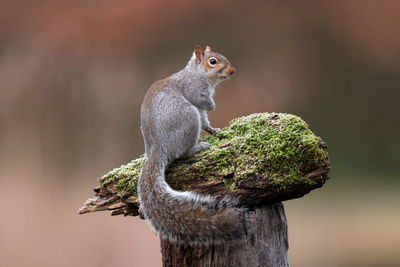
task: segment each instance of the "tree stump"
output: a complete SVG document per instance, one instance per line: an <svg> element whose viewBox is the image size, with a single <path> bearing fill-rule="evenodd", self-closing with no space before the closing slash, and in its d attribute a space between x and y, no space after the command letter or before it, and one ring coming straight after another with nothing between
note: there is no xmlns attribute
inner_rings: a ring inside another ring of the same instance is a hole
<svg viewBox="0 0 400 267"><path fill-rule="evenodd" d="M180 267L184 266L203 267L217 267L224 266L247 267L265 266L270 267L284 267L289 266L287 255L288 246L287 233L287 224L282 202L262 207L258 208L253 211L249 211L247 215L248 225L252 226L248 230L248 241L239 244L231 243L220 246L196 247L192 247L175 244L167 241L161 241L161 251L163 259L163 266L168 267Z"/></svg>
<svg viewBox="0 0 400 267"><path fill-rule="evenodd" d="M212 146L208 149L189 158L175 161L166 173L167 182L176 190L191 191L211 195L220 200L229 198L238 200L238 205L249 209L244 215L247 227L247 238L245 242L206 246L188 246L161 240L161 249L164 267L181 266L233 266L237 267L259 266L276 267L289 266L287 258L288 243L287 234L287 224L282 201L301 197L324 184L328 177L330 167L326 144L311 131L306 123L298 117L288 114L262 113L234 119L228 127L219 133L205 138ZM137 181L142 166L146 159L142 157L108 173L99 180L100 185L95 190L95 196L88 199L79 211L80 214L106 210L111 211L111 215L139 216L139 204L136 192Z"/></svg>

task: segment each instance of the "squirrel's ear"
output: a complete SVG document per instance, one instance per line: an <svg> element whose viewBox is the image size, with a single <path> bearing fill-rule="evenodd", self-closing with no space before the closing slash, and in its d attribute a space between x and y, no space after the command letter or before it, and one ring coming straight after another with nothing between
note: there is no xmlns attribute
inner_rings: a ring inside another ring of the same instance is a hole
<svg viewBox="0 0 400 267"><path fill-rule="evenodd" d="M206 52L212 52L212 51L211 47L207 45L205 51Z"/></svg>
<svg viewBox="0 0 400 267"><path fill-rule="evenodd" d="M196 57L195 58L196 63L200 63L204 56L204 52L202 48L198 45L196 45L194 49L194 53L192 54Z"/></svg>

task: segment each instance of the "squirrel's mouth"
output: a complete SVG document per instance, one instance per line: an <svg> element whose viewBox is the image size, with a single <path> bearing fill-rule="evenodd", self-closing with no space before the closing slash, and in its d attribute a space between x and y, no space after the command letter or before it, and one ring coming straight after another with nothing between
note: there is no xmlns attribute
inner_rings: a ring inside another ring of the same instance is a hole
<svg viewBox="0 0 400 267"><path fill-rule="evenodd" d="M222 74L218 76L220 77L218 78L223 79L231 79L231 75L227 76L229 75Z"/></svg>

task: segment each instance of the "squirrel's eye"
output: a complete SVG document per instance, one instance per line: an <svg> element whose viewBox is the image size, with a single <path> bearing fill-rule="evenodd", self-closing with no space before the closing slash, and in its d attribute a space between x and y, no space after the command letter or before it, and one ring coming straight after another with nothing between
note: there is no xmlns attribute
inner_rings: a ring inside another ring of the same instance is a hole
<svg viewBox="0 0 400 267"><path fill-rule="evenodd" d="M215 58L210 58L209 61L210 66L211 65L215 65L217 63L217 59Z"/></svg>

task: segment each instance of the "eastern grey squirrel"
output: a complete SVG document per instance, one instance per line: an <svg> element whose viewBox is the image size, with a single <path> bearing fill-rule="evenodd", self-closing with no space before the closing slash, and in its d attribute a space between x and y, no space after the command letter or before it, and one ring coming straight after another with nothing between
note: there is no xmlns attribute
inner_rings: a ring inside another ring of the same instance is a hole
<svg viewBox="0 0 400 267"><path fill-rule="evenodd" d="M138 184L138 190L142 214L149 222L161 239L188 244L217 244L222 242L240 240L245 237L244 223L242 219L243 210L228 201L222 202L210 196L200 195L191 191L183 192L175 191L165 182L165 171L169 164L176 159L189 156L208 148L210 144L206 142L198 142L201 129L212 134L221 130L210 126L206 111L215 110L215 104L213 98L216 85L232 76L236 70L223 55L212 51L208 45L204 51L200 46L196 45L194 49L193 55L184 69L152 85L145 96L141 109L141 129L144 140L147 160L142 169Z"/></svg>

